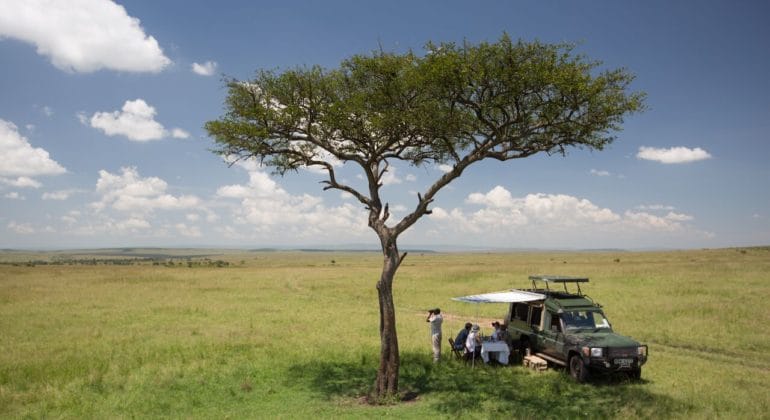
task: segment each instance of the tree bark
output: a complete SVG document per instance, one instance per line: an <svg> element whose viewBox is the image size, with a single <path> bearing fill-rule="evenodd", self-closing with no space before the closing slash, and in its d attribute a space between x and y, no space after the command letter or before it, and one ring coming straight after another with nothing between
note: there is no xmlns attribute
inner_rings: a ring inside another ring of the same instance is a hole
<svg viewBox="0 0 770 420"><path fill-rule="evenodd" d="M396 328L395 311L392 293L392 286L395 275L402 258L399 254L394 238L381 237L384 259L382 273L377 285L380 313L380 330L381 346L380 361L375 386L375 398L380 401L390 398L396 395L398 391L398 385L400 361Z"/></svg>

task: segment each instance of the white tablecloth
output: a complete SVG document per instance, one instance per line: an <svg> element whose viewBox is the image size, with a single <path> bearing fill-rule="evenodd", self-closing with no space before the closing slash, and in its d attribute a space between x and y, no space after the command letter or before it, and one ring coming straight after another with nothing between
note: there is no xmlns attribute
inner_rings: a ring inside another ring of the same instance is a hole
<svg viewBox="0 0 770 420"><path fill-rule="evenodd" d="M482 343L481 356L484 362L487 363L489 362L489 353L497 353L497 361L502 364L507 365L509 357L510 351L506 343L501 341L483 341Z"/></svg>

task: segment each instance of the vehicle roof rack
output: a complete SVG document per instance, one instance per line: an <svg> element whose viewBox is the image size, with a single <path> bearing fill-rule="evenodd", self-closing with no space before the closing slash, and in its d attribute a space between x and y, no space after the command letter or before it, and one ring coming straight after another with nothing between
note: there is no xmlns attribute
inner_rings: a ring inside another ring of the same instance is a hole
<svg viewBox="0 0 770 420"><path fill-rule="evenodd" d="M564 292L569 293L567 289L567 283L575 283L577 287L578 294L582 296L582 292L580 289L580 283L589 282L589 278L583 277L578 277L554 275L532 275L528 277L532 281L533 289L537 290L536 281L543 281L546 287L546 291L551 291L548 283L562 283L564 287Z"/></svg>

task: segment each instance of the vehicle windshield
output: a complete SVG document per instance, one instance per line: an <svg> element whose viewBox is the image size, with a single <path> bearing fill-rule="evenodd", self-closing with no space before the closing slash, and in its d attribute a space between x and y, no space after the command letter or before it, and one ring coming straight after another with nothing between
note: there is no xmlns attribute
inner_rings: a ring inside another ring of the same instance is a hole
<svg viewBox="0 0 770 420"><path fill-rule="evenodd" d="M611 327L609 322L600 311L572 311L563 313L562 316L566 329L570 330L587 329L597 331L604 330L611 331Z"/></svg>

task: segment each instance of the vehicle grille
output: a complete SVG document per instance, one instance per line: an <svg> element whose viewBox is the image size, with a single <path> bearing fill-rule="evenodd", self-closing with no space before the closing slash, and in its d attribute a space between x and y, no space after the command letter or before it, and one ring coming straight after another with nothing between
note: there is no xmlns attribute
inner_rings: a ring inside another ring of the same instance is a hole
<svg viewBox="0 0 770 420"><path fill-rule="evenodd" d="M636 357L638 353L637 347L622 347L618 348L609 348L608 353L610 358L629 358Z"/></svg>

